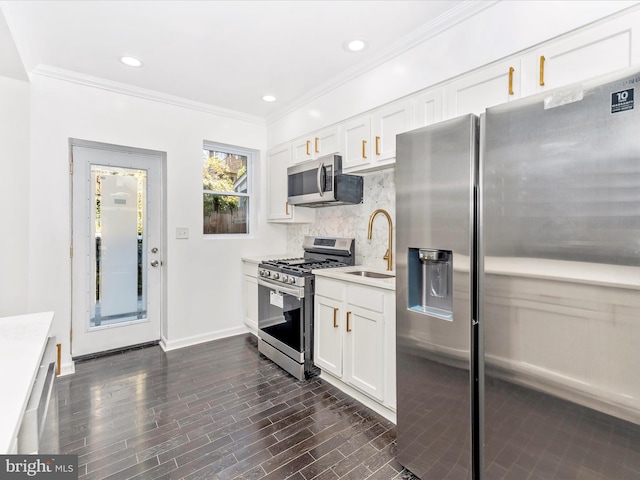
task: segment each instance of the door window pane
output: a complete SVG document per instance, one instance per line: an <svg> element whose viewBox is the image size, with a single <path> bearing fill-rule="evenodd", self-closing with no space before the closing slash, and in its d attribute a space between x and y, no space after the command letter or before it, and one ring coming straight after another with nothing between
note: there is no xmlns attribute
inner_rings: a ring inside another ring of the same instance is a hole
<svg viewBox="0 0 640 480"><path fill-rule="evenodd" d="M92 234L92 258L90 327L102 327L118 323L133 321L146 318L146 268L146 237L144 228L146 219L146 194L147 176L144 170L92 165L91 170Z"/></svg>

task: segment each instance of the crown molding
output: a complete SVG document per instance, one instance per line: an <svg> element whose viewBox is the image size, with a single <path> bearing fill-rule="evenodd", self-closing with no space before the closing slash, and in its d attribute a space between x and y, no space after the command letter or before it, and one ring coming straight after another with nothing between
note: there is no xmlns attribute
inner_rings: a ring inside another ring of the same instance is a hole
<svg viewBox="0 0 640 480"><path fill-rule="evenodd" d="M31 71L29 75L38 75L94 88L100 89L153 101L167 104L202 112L226 117L259 125L266 126L265 118L220 107L175 96L152 90L112 81L46 65L39 65Z"/></svg>
<svg viewBox="0 0 640 480"><path fill-rule="evenodd" d="M29 75L38 75L81 85L167 104L265 126L273 123L312 101L334 90L436 36L442 32L500 2L501 0L478 1L474 0L466 0L455 7L406 35L394 44L382 50L365 62L356 65L314 89L265 118L213 105L126 84L41 64L32 70Z"/></svg>
<svg viewBox="0 0 640 480"><path fill-rule="evenodd" d="M267 116L266 121L267 125L271 124L310 102L330 92L419 45L462 22L476 15L500 2L501 0L480 1L474 0L466 0L460 4L409 33L392 45L382 50L365 62L361 62L295 100L283 108Z"/></svg>

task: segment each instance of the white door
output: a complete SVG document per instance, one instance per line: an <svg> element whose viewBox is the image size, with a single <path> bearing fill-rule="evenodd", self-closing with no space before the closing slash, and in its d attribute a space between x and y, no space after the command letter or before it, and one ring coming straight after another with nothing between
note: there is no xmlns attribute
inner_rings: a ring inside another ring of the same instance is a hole
<svg viewBox="0 0 640 480"><path fill-rule="evenodd" d="M73 140L71 144L72 178L72 356L76 357L160 340L162 256L161 213L161 189L162 153Z"/></svg>

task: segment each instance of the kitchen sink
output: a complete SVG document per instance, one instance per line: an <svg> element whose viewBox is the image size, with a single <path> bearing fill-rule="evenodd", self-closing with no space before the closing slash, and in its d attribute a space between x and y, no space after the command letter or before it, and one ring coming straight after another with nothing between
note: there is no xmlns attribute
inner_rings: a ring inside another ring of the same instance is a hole
<svg viewBox="0 0 640 480"><path fill-rule="evenodd" d="M354 271L344 272L346 273L363 277L380 279L395 278L395 274L377 273L379 272L364 271L356 270L358 271Z"/></svg>

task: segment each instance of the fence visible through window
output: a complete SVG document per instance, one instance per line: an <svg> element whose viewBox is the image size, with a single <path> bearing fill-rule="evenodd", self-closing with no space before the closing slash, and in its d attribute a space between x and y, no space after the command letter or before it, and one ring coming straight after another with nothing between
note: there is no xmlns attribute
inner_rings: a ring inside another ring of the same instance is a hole
<svg viewBox="0 0 640 480"><path fill-rule="evenodd" d="M250 181L250 152L235 152L209 148L204 147L203 152L203 234L244 234L249 233Z"/></svg>

